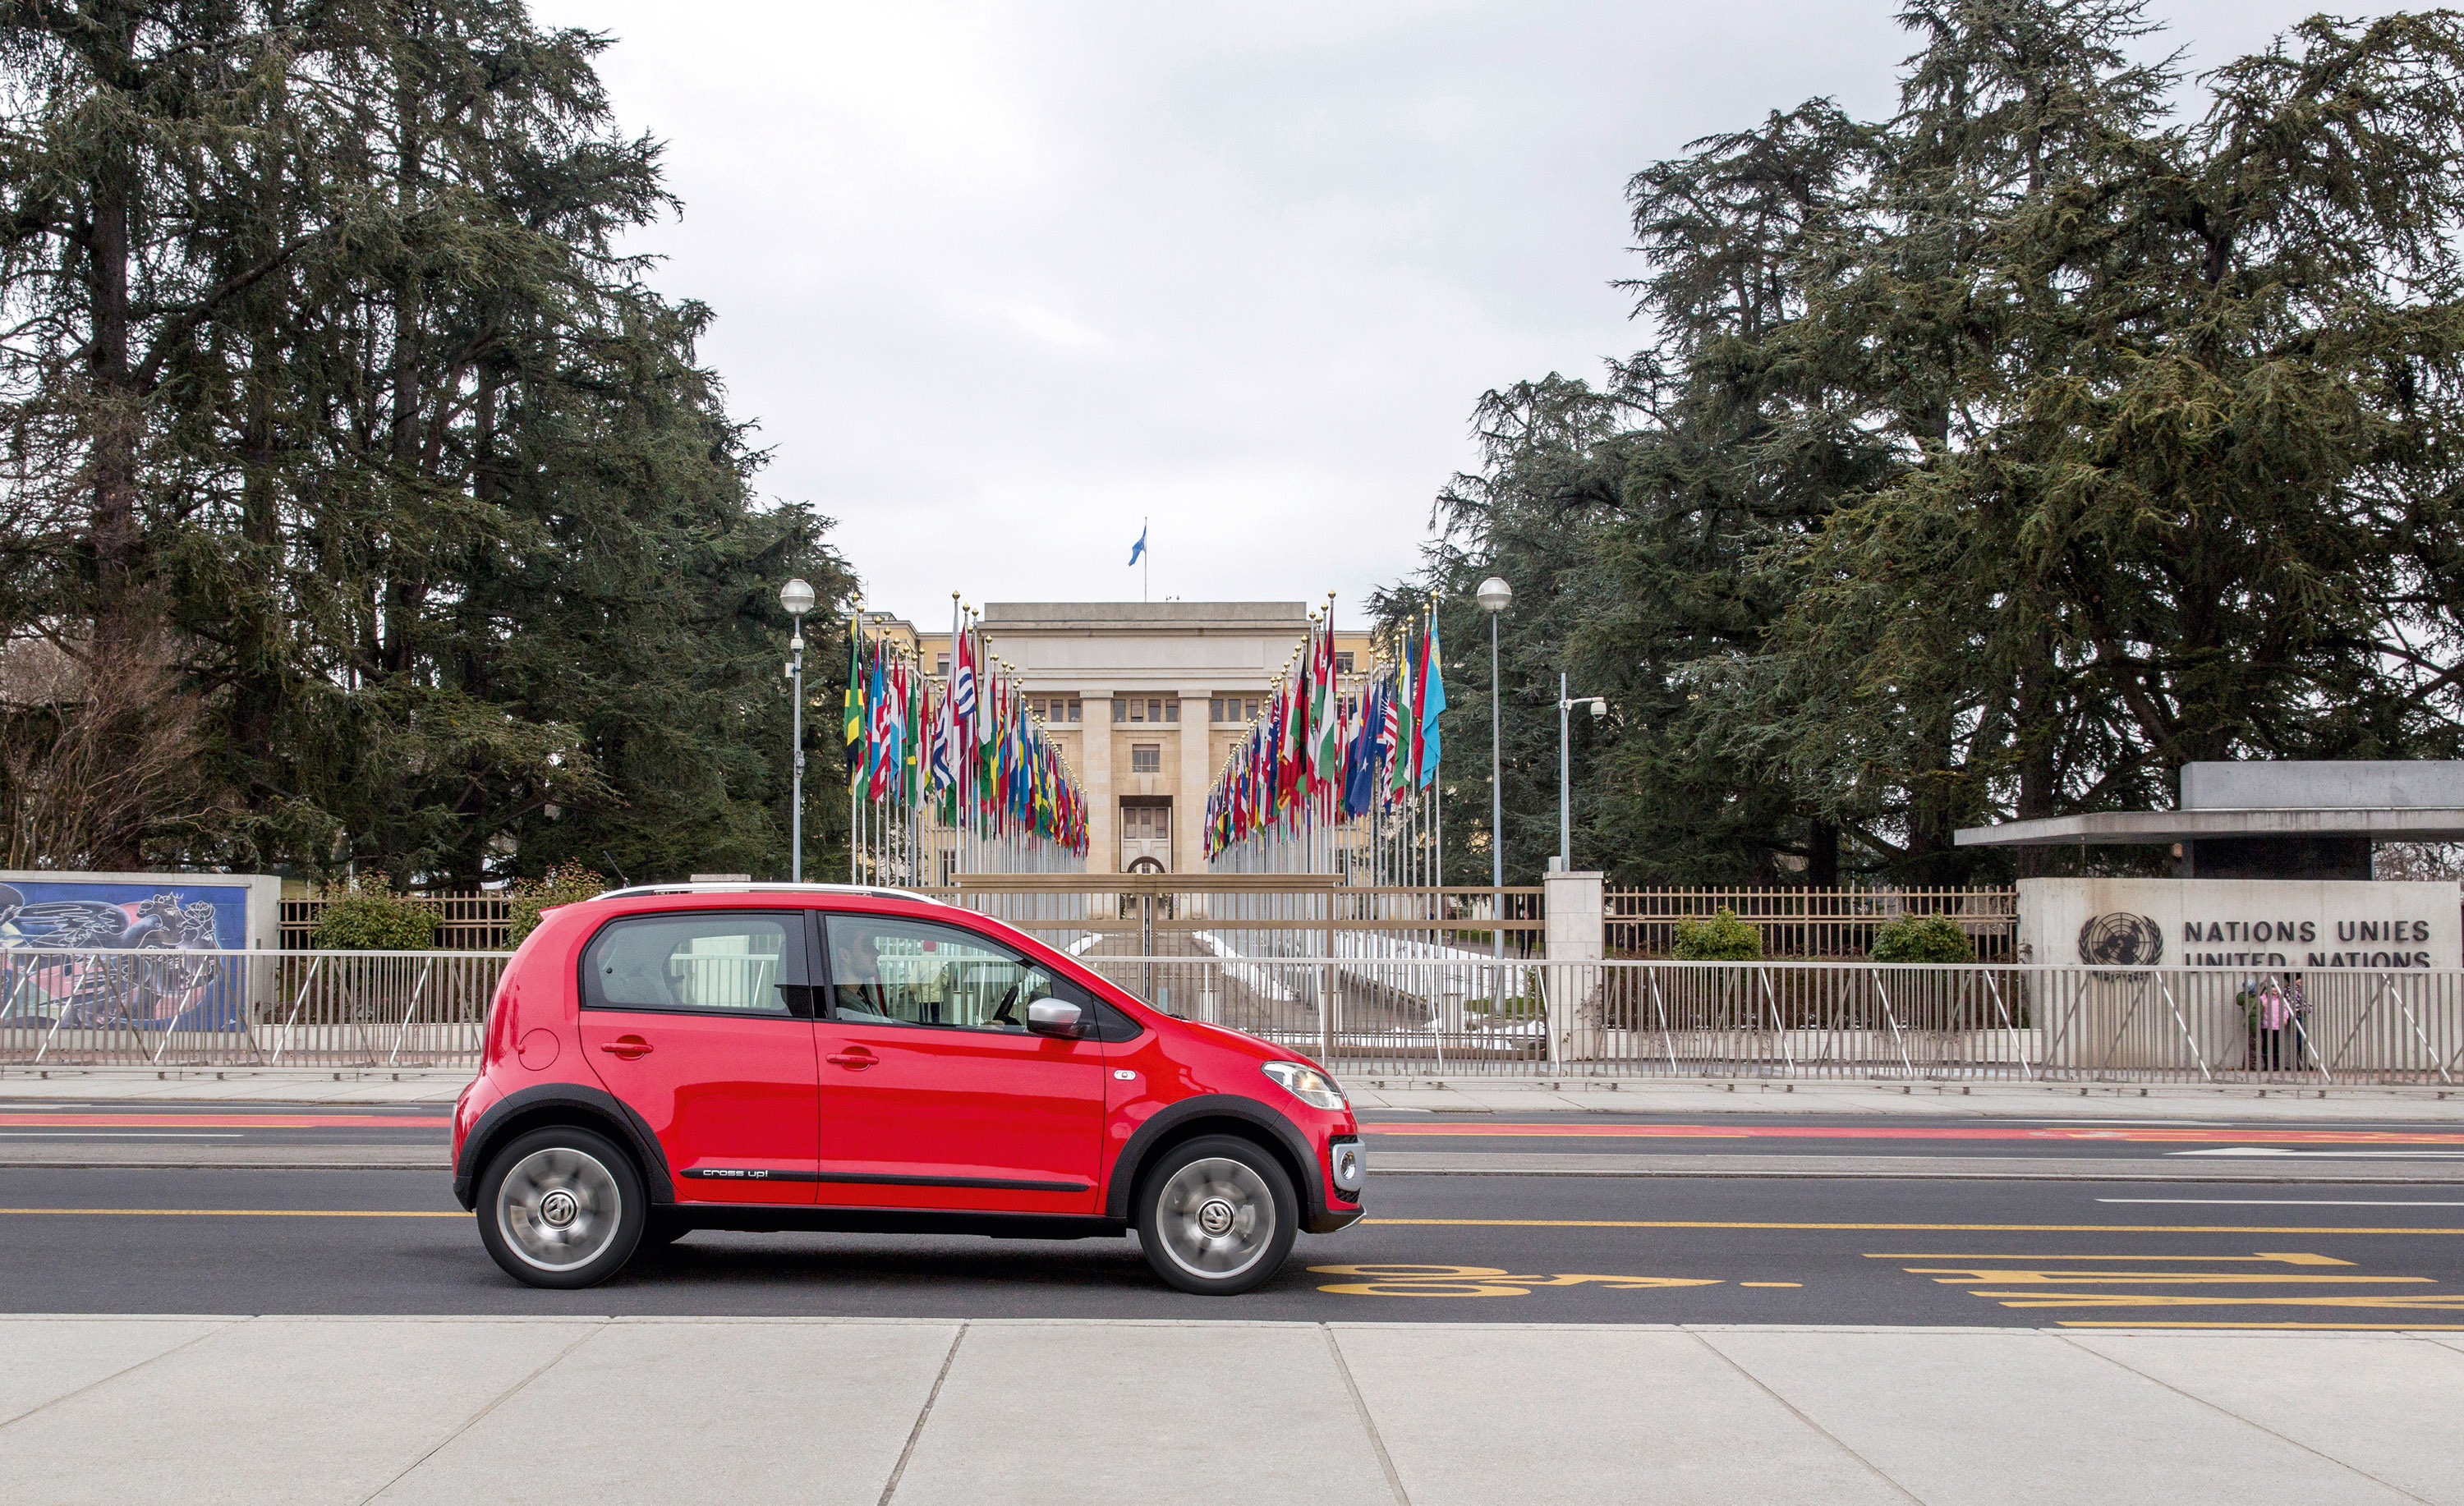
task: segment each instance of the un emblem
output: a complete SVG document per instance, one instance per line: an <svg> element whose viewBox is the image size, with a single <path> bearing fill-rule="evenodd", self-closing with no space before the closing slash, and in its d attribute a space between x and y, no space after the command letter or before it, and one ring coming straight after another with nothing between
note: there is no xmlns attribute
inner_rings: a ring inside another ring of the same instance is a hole
<svg viewBox="0 0 2464 1506"><path fill-rule="evenodd" d="M2161 961L2164 949L2162 931L2152 919L2133 913L2118 912L2092 917L2081 927L2077 944L2081 962L2098 965L2139 967L2154 966Z"/></svg>

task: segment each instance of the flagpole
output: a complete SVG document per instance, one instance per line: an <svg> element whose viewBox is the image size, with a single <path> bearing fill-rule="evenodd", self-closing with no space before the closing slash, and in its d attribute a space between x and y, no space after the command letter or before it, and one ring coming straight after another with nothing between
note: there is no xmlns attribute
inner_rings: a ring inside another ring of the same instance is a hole
<svg viewBox="0 0 2464 1506"><path fill-rule="evenodd" d="M959 592L952 591L952 628L944 693L949 705L949 727L947 756L951 764L952 785L950 810L955 818L963 818L963 759L958 744L956 689L959 659L962 605ZM947 881L954 888L959 860L956 852L955 832L957 823L954 819L951 865L953 870Z"/></svg>
<svg viewBox="0 0 2464 1506"><path fill-rule="evenodd" d="M1140 553L1142 575L1142 605L1151 602L1150 583L1151 579L1151 547L1147 544L1150 535L1151 519L1142 517L1141 549Z"/></svg>
<svg viewBox="0 0 2464 1506"><path fill-rule="evenodd" d="M858 821L859 804L856 780L851 771L848 781L849 818L848 834L849 855L849 881L851 884L859 883L858 861L860 829ZM860 648L865 615L859 598L853 604L855 609L851 625L849 685L850 696L860 675L861 656ZM869 731L869 711L868 707L862 716Z"/></svg>

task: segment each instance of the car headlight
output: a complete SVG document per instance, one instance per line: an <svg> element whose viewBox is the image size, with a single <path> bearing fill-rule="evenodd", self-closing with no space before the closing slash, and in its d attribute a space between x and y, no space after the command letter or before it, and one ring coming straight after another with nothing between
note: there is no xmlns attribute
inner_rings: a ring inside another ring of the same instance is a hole
<svg viewBox="0 0 2464 1506"><path fill-rule="evenodd" d="M1264 1064L1263 1069L1267 1076L1303 1102L1320 1109L1339 1111L1349 1107L1348 1101L1331 1079L1311 1066L1296 1061L1276 1061Z"/></svg>

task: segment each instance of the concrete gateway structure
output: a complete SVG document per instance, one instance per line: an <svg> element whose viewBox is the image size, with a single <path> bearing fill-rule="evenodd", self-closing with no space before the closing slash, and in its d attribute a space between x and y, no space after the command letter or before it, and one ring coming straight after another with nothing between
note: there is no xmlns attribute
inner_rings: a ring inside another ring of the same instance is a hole
<svg viewBox="0 0 2464 1506"><path fill-rule="evenodd" d="M2453 970L2464 965L2464 918L2455 883L2381 882L2373 874L2376 842L2464 840L2464 764L2451 762L2267 761L2191 763L2182 769L2180 807L2172 811L2098 813L2009 822L1957 833L1959 844L2013 846L2165 845L2175 864L2176 878L2031 879L2019 883L2019 960L2038 964L2257 970L2269 975L2337 970Z"/></svg>
<svg viewBox="0 0 2464 1506"><path fill-rule="evenodd" d="M1203 813L1213 779L1310 628L1310 604L1301 601L1169 602L993 602L977 621L993 652L1014 667L1033 713L1042 718L1085 788L1089 813L1088 872L1205 872ZM903 621L873 619L870 628L898 640L936 677L948 675L952 635ZM1347 673L1370 665L1372 638L1366 630L1336 633L1337 668Z"/></svg>

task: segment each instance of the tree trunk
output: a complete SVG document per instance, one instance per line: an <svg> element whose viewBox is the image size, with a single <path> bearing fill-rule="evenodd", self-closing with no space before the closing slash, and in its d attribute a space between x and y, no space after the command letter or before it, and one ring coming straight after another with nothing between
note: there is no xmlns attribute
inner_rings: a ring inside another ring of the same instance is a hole
<svg viewBox="0 0 2464 1506"><path fill-rule="evenodd" d="M134 169L126 149L115 142L100 154L94 189L92 224L85 246L92 336L87 363L91 382L88 543L95 581L92 631L86 653L91 673L137 663L157 651L158 640L141 606L142 566L137 507L137 461L142 404L131 374L129 304ZM95 862L104 869L132 870L143 867L142 840L149 813L142 799L119 804L107 828L98 833ZM133 63L135 19L122 13L107 45L121 84ZM105 758L132 751L107 748ZM123 720L123 730L143 717Z"/></svg>
<svg viewBox="0 0 2464 1506"><path fill-rule="evenodd" d="M1839 856L1840 835L1838 826L1817 818L1811 822L1806 878L1809 886L1816 889L1837 888L1839 881Z"/></svg>

